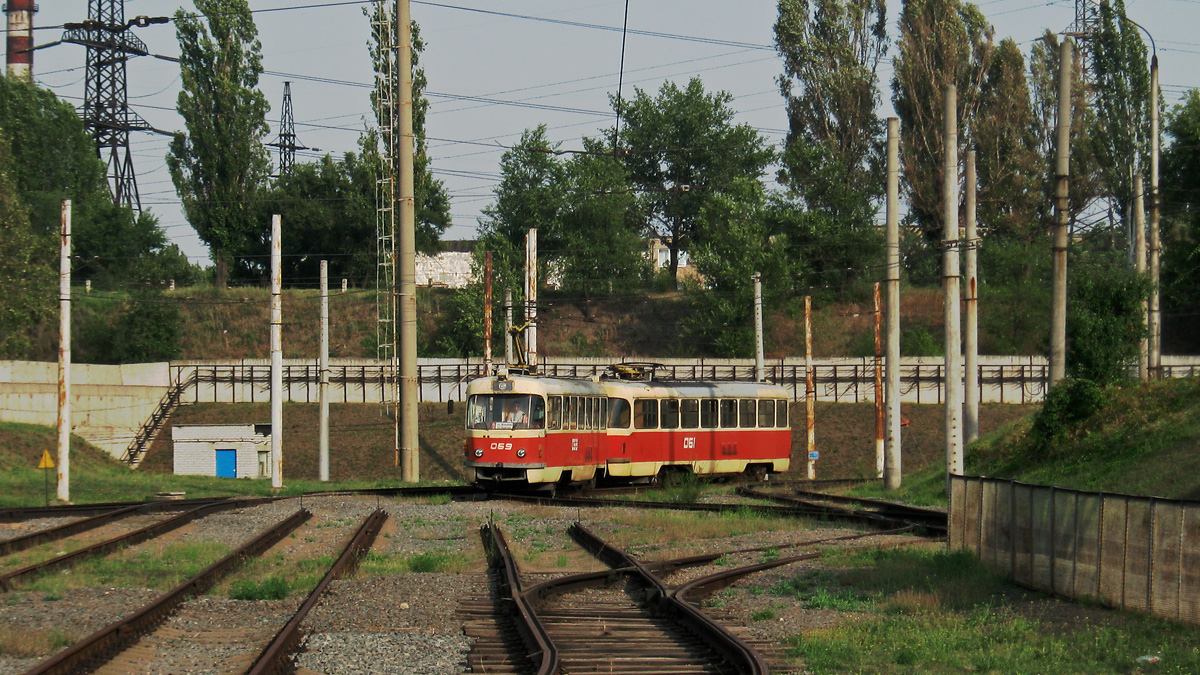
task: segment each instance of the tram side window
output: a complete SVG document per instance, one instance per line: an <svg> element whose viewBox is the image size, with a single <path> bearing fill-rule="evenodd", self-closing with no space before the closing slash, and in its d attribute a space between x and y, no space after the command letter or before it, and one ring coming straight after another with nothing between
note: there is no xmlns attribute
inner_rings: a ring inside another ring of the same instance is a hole
<svg viewBox="0 0 1200 675"><path fill-rule="evenodd" d="M654 399L636 399L634 402L634 410L635 414L634 418L635 428L640 429L657 429L659 425L659 411L658 400Z"/></svg>
<svg viewBox="0 0 1200 675"><path fill-rule="evenodd" d="M760 400L758 403L758 426L761 428L769 428L775 426L775 400Z"/></svg>
<svg viewBox="0 0 1200 675"><path fill-rule="evenodd" d="M715 399L702 399L700 402L700 417L701 427L706 429L717 428L719 419L718 412L718 401Z"/></svg>
<svg viewBox="0 0 1200 675"><path fill-rule="evenodd" d="M597 400L598 410L598 424L600 429L603 430L608 429L609 409L610 404L608 398L600 398Z"/></svg>
<svg viewBox="0 0 1200 675"><path fill-rule="evenodd" d="M577 397L568 396L564 398L566 406L564 413L563 429L575 429L577 421L576 416L578 405Z"/></svg>
<svg viewBox="0 0 1200 675"><path fill-rule="evenodd" d="M788 414L788 409L789 405L788 400L784 399L776 401L776 426L780 428L787 428L790 426Z"/></svg>
<svg viewBox="0 0 1200 675"><path fill-rule="evenodd" d="M585 412L585 429L592 430L596 429L595 418L595 406L596 400L593 398L585 398L585 404L584 408Z"/></svg>
<svg viewBox="0 0 1200 675"><path fill-rule="evenodd" d="M619 398L611 398L608 403L610 412L608 419L608 427L613 428L626 429L629 427L631 419L630 402Z"/></svg>
<svg viewBox="0 0 1200 675"><path fill-rule="evenodd" d="M560 429L562 425L562 396L551 396L549 400L549 410L548 429L555 430Z"/></svg>
<svg viewBox="0 0 1200 675"><path fill-rule="evenodd" d="M688 429L695 429L699 427L699 400L695 399L686 399L681 402L681 428Z"/></svg>
<svg viewBox="0 0 1200 675"><path fill-rule="evenodd" d="M739 426L742 428L755 428L756 424L756 411L755 400L749 399L742 399L739 406L740 411L739 420Z"/></svg>
<svg viewBox="0 0 1200 675"><path fill-rule="evenodd" d="M737 411L738 401L735 399L722 399L719 401L720 413L720 426L724 428L738 428Z"/></svg>
<svg viewBox="0 0 1200 675"><path fill-rule="evenodd" d="M664 399L661 404L662 426L663 429L675 429L679 428L680 416L680 401L677 399Z"/></svg>

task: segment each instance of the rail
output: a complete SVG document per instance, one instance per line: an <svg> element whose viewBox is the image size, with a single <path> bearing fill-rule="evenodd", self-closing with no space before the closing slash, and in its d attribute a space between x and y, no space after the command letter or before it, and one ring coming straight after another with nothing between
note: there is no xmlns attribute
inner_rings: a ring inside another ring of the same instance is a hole
<svg viewBox="0 0 1200 675"><path fill-rule="evenodd" d="M530 657L537 657L538 663L537 675L557 675L560 669L560 658L558 650L553 643L523 590L515 560L500 529L493 522L488 522L480 529L489 558L489 563L502 574L503 583L507 590L512 609L517 618L516 625L527 647L531 650Z"/></svg>
<svg viewBox="0 0 1200 675"><path fill-rule="evenodd" d="M387 512L378 508L367 517L350 540L337 560L289 621L263 651L250 669L247 675L283 674L291 671L288 658L302 639L300 626L309 613L317 604L332 582L352 572L362 557L370 548L388 517Z"/></svg>
<svg viewBox="0 0 1200 675"><path fill-rule="evenodd" d="M27 671L25 675L68 675L102 663L126 648L144 634L154 629L169 617L179 605L187 599L205 592L246 559L261 554L309 519L313 514L301 508L287 518L266 530L224 558L174 588L130 616L112 623Z"/></svg>

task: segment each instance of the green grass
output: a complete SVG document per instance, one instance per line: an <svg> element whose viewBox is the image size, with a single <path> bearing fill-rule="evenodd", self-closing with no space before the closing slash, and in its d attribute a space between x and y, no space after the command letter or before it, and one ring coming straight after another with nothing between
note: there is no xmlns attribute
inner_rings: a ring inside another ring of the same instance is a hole
<svg viewBox="0 0 1200 675"><path fill-rule="evenodd" d="M469 564L467 557L460 553L446 552L431 552L415 554L386 554L371 552L364 557L358 568L359 576L368 578L378 576L409 573L438 573L463 571Z"/></svg>
<svg viewBox="0 0 1200 675"><path fill-rule="evenodd" d="M273 575L260 580L248 579L241 579L233 584L229 596L234 599L254 601L259 600L277 600L286 598L292 591L292 584L286 579L280 576Z"/></svg>
<svg viewBox="0 0 1200 675"><path fill-rule="evenodd" d="M1078 611L1065 603L1059 609L1068 615L1045 613L1051 600L1016 589L978 565L971 556L960 552L916 548L832 553L826 563L838 566L836 570L799 575L772 592L804 599L809 607L853 612L834 627L807 632L790 638L789 656L800 661L814 675L865 673L892 675L959 673L1066 675L1151 672L1140 670L1135 659L1148 653L1162 655L1154 673L1200 673L1200 629L1126 613L1090 613L1090 620L1069 614Z"/></svg>
<svg viewBox="0 0 1200 675"><path fill-rule="evenodd" d="M114 554L84 561L64 571L44 575L29 582L23 589L59 595L66 589L102 586L118 586L164 590L174 587L228 554L230 549L226 545L210 542L171 543L158 550L151 550L144 546L120 551Z"/></svg>

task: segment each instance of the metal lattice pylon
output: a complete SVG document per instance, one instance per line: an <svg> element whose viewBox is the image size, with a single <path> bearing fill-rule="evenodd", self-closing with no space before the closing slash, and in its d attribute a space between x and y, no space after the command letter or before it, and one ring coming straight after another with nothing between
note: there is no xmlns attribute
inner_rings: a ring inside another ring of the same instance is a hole
<svg viewBox="0 0 1200 675"><path fill-rule="evenodd" d="M1077 52L1082 76L1086 79L1090 64L1091 54L1090 38L1100 30L1100 9L1097 0L1075 0L1075 17L1070 27L1064 31L1063 36L1074 38L1078 44Z"/></svg>
<svg viewBox="0 0 1200 675"><path fill-rule="evenodd" d="M87 50L83 121L93 138L100 158L107 164L107 176L114 203L141 211L141 206L129 144L129 132L134 131L153 131L152 126L128 108L126 66L128 58L149 54L146 45L132 33L124 17L124 0L88 0L88 22L67 26L62 41L84 45ZM136 20L133 25L143 25Z"/></svg>
<svg viewBox="0 0 1200 675"><path fill-rule="evenodd" d="M389 411L399 403L396 286L396 210L395 206L396 180L393 158L397 140L395 106L396 84L395 69L396 30L385 0L380 0L373 22L373 28L380 39L380 47L385 72L376 74L376 111L381 139L381 164L376 191L377 213L377 278L376 287L377 309L377 357L390 365L390 377L385 384L384 407Z"/></svg>
<svg viewBox="0 0 1200 675"><path fill-rule="evenodd" d="M268 145L279 149L279 159L278 176L282 177L290 174L295 163L296 150L307 150L314 149L299 144L296 137L294 126L294 121L290 81L285 81L279 136L277 141Z"/></svg>

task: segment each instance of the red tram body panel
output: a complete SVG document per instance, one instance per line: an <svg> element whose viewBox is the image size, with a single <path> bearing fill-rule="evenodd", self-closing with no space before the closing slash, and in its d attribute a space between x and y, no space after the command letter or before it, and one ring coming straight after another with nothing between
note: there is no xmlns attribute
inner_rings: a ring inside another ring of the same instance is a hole
<svg viewBox="0 0 1200 675"><path fill-rule="evenodd" d="M785 389L766 383L730 382L683 382L561 379L521 375L477 378L468 385L466 465L474 471L475 482L483 485L576 483L592 481L602 476L631 479L657 476L666 467L700 474L762 473L787 471L790 463L791 431L788 422L789 397Z"/></svg>

